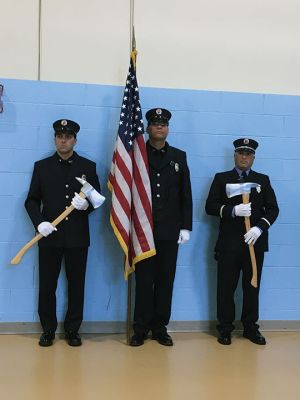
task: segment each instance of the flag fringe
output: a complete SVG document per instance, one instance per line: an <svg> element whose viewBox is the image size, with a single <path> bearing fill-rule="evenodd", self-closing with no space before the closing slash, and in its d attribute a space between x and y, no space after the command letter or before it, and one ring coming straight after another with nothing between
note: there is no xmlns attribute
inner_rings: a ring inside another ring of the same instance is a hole
<svg viewBox="0 0 300 400"><path fill-rule="evenodd" d="M129 275L133 272L135 271L135 264L147 258L154 256L156 253L155 247L154 249L150 249L147 251L135 257L132 261L132 266L129 265L128 254L128 250L127 246L122 237L117 227L114 222L114 221L111 215L110 218L110 223L114 232L114 233L118 240L120 245L122 248L125 255L125 263L124 274L125 280L127 280Z"/></svg>

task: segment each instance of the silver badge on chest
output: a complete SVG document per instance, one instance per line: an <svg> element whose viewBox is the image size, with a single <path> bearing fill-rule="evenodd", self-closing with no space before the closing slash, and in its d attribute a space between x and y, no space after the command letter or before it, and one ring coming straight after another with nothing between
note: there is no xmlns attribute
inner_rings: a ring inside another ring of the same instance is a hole
<svg viewBox="0 0 300 400"><path fill-rule="evenodd" d="M171 161L170 164L173 168L174 166L175 171L178 172L180 168L179 169L179 164L173 161Z"/></svg>

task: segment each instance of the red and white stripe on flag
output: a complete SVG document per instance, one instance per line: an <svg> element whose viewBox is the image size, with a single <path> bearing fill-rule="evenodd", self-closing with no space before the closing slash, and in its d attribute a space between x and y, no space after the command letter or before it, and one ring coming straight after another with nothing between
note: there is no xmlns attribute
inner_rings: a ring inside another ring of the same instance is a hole
<svg viewBox="0 0 300 400"><path fill-rule="evenodd" d="M120 116L119 126L108 184L108 186L112 193L112 201L110 217L110 222L114 232L125 254L125 279L135 268L135 264L140 261L156 254L153 236L152 203L151 198L151 190L146 148L144 136L144 128L139 98L139 94L134 61L135 54L132 54L126 82Z"/></svg>

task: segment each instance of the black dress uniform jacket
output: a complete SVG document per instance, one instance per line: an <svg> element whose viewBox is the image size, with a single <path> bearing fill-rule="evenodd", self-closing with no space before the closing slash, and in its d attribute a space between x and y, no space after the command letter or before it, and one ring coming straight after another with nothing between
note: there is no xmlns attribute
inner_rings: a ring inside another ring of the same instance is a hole
<svg viewBox="0 0 300 400"><path fill-rule="evenodd" d="M152 196L152 210L154 226L154 240L178 240L180 229L192 230L192 201L190 175L187 163L185 151L170 146L166 141L165 148L158 150L152 147L148 140L147 147Z"/></svg>
<svg viewBox="0 0 300 400"><path fill-rule="evenodd" d="M205 207L206 211L209 215L220 216L219 234L215 248L216 253L223 251L229 251L237 249L244 245L244 239L245 229L244 218L237 217L232 218L234 206L242 203L242 197L241 195L228 198L226 194L226 183L239 183L239 175L235 167L233 170L216 174L212 183ZM251 190L250 198L251 206L251 226L257 226L262 230L262 234L254 245L256 250L264 252L268 250L268 229L274 222L278 216L279 210L275 194L268 176L251 170L245 180L247 182L257 183L261 185L261 192L259 193L254 189Z"/></svg>
<svg viewBox="0 0 300 400"><path fill-rule="evenodd" d="M154 227L154 236L156 251L156 255L141 261L136 266L136 288L134 320L133 326L135 334L145 336L151 329L153 334L161 335L166 333L166 327L170 321L173 286L176 270L176 265L178 249L178 241L180 229L192 230L192 202L190 176L185 152L166 144L162 149L157 150L147 141L147 149L152 195L152 211Z"/></svg>
<svg viewBox="0 0 300 400"><path fill-rule="evenodd" d="M79 193L82 186L74 177L84 177L96 190L100 192L100 186L96 171L96 164L74 152L70 159L66 160L61 159L57 153L49 157L35 163L30 187L25 204L26 209L36 229L41 222L46 221L51 222L59 216L70 204L75 192ZM40 247L62 247L66 248L79 247L86 247L90 245L88 215L93 209L92 205L85 211L79 211L75 209L68 217L57 226L57 230L47 237L41 239L39 242Z"/></svg>

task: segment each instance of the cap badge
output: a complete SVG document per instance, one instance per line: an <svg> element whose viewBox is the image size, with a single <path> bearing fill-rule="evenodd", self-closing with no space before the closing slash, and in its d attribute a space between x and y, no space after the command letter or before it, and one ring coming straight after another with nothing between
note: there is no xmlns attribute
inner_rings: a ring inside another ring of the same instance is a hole
<svg viewBox="0 0 300 400"><path fill-rule="evenodd" d="M83 174L81 177L81 179L85 180L86 182L86 175Z"/></svg>
<svg viewBox="0 0 300 400"><path fill-rule="evenodd" d="M160 109L156 109L156 113L157 115L161 115L162 114L162 110Z"/></svg>
<svg viewBox="0 0 300 400"><path fill-rule="evenodd" d="M245 145L249 144L249 139L245 138L247 139L244 139L244 143Z"/></svg>
<svg viewBox="0 0 300 400"><path fill-rule="evenodd" d="M68 124L67 120L62 120L61 123L62 126L66 126Z"/></svg>

